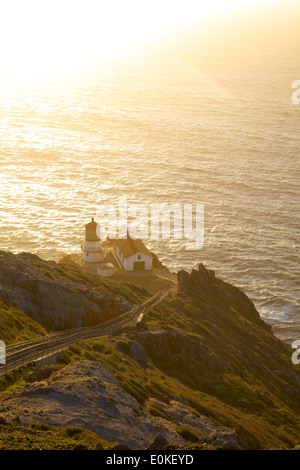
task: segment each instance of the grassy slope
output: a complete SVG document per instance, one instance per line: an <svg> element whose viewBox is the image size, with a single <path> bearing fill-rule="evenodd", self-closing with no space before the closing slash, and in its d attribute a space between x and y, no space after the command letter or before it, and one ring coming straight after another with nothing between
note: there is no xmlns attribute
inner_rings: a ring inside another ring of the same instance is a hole
<svg viewBox="0 0 300 470"><path fill-rule="evenodd" d="M222 416L226 424L237 429L241 426L265 447L276 447L281 440L281 445L293 446L299 443L300 427L300 405L293 392L299 393L292 376L299 367L295 368L291 363L291 349L269 333L247 320L235 310L227 308L220 300L207 295L203 298L199 295L192 299L176 297L168 299L149 314L148 323L150 329L173 328L187 335L186 347L178 355L153 358L156 366L193 390L204 392L206 396L201 405ZM197 335L204 336L209 350L233 365L236 375L220 371L216 373L209 370L197 361L194 354ZM230 406L230 412L225 405Z"/></svg>
<svg viewBox="0 0 300 470"><path fill-rule="evenodd" d="M233 393L231 400L223 400L221 396L217 397L213 390L203 392L201 380L192 386L186 385L186 375L183 371L182 358L172 358L172 367L168 373L167 359L163 360L164 365L150 363L146 371L141 367L126 353L130 340L123 337L118 340L114 339L115 347L108 338L84 342L80 342L73 346L61 356L60 363L51 370L45 371L47 376L58 367L64 368L64 364L83 359L94 361L99 361L110 369L119 380L124 390L134 396L143 407L145 403L151 396L163 402L174 397L182 399L199 413L208 416L217 424L236 429L244 449L293 447L299 444L300 416L282 401L272 396L265 386L249 385L244 380L227 376L228 383ZM3 396L26 383L43 379L42 369L38 370L33 368L16 371L6 379L2 378L0 382L1 395ZM157 413L163 417L163 409L151 410L147 409L153 414ZM200 440L200 447L207 446L207 439ZM4 444L6 432L0 438L0 446ZM24 443L22 439L15 448L23 448ZM218 379L215 377L216 386L220 385Z"/></svg>
<svg viewBox="0 0 300 470"><path fill-rule="evenodd" d="M31 318L23 312L13 307L9 307L3 303L2 299L0 297L0 339L8 345L13 343L20 342L44 335L48 332L37 322Z"/></svg>
<svg viewBox="0 0 300 470"><path fill-rule="evenodd" d="M106 446L110 444L104 441L95 434L89 431L84 430L77 427L56 427L45 424L34 424L29 427L21 426L16 423L11 423L0 418L0 450L14 450L18 449L27 450L72 450L76 449L81 450L95 450L99 446Z"/></svg>
<svg viewBox="0 0 300 470"><path fill-rule="evenodd" d="M289 374L293 372L290 357L290 350L271 334L248 320L237 311L229 308L221 300L208 295L198 295L191 299L178 296L167 298L148 314L147 327L150 331L165 330L174 330L182 333L183 341L180 351L173 354L159 354L155 351L149 353L152 360L146 370L130 357L129 346L132 341L139 340L139 333L128 328L126 334L118 338L108 338L77 343L62 354L58 365L51 369L44 368L37 370L33 367L16 371L0 379L0 393L2 397L29 382L43 379L43 369L47 378L56 367L63 368L65 364L82 359L101 362L113 372L127 392L134 396L142 406L150 406L145 403L151 396L163 401L178 396L199 413L206 415L218 424L235 429L244 448L269 448L292 447L299 445L300 425L300 406L293 394L294 382ZM43 329L12 309L7 309L2 305L3 315L0 320L11 333L7 340L44 333ZM1 425L0 434L0 448L27 448L27 438L33 439L32 445L39 445L39 435L22 429L15 424ZM212 370L199 360L196 353L199 337L205 337L207 347L211 354L222 358L233 366L235 373ZM145 292L129 283L117 284L110 281L100 281L102 289L124 295L132 302L145 296ZM74 267L60 266L61 277L67 276L77 281L84 275ZM48 429L50 439L44 444L52 448L52 437L64 430ZM82 281L99 286L99 280L93 276L85 275ZM199 447L207 446L207 442L199 437ZM152 413L164 414L162 409L153 409ZM76 445L67 440L65 445ZM10 435L11 442L6 441ZM13 436L19 436L16 441Z"/></svg>

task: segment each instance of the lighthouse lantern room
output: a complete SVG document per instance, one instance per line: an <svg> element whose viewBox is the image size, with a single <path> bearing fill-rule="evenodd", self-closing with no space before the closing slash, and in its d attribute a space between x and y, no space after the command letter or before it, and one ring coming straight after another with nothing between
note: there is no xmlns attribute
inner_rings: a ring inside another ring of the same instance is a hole
<svg viewBox="0 0 300 470"><path fill-rule="evenodd" d="M100 240L97 234L97 224L94 220L94 218L92 218L91 222L85 225L85 240L83 245L82 260L83 266L89 271L93 272L97 272L97 264L103 262L104 256L102 251L101 244Z"/></svg>

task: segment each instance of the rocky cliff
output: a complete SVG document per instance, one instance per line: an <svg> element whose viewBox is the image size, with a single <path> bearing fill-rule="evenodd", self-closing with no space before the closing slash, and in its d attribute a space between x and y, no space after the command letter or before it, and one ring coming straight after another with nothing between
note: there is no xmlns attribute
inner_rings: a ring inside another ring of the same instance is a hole
<svg viewBox="0 0 300 470"><path fill-rule="evenodd" d="M179 270L177 288L147 314L145 325L140 329L129 327L117 336L75 343L62 353L57 363L38 369L34 365L17 371L0 379L0 431L0 448L7 448L6 435L18 435L13 448L27 447L26 430L30 428L32 442L40 442L41 425L45 427L43 446L53 449L53 436L60 429L71 427L72 442L63 440L62 448L75 448L74 436L83 436L82 429L95 434L88 439L87 448L112 448L117 445L133 448L261 449L278 448L297 448L300 443L300 380L299 367L292 364L290 347L274 336L269 326L263 322L250 299L239 289L217 278L215 274L201 264L190 273ZM92 321L102 319L105 312L116 314L129 304L147 295L143 287L111 280L103 281L83 273L79 268L47 262L28 254L14 255L1 253L0 279L3 309L15 305L10 314L11 322L21 310L33 321L57 327L62 304L68 305L63 310L65 316L72 309L79 324L89 321L88 313L97 308L99 313Z"/></svg>
<svg viewBox="0 0 300 470"><path fill-rule="evenodd" d="M270 326L265 323L260 317L252 301L248 298L246 294L238 288L216 277L214 271L205 268L203 264L199 263L198 268L192 270L190 274L183 270L180 270L177 275L178 281L178 289L179 293L194 296L198 294L213 296L222 300L224 308L233 308L240 312L245 318L266 330L270 331Z"/></svg>
<svg viewBox="0 0 300 470"><path fill-rule="evenodd" d="M45 261L35 255L28 253L14 254L1 251L0 256L0 298L8 306L18 309L45 327L50 331L91 325L99 323L132 308L132 303L136 298L136 294L147 294L143 289L111 283L108 287L104 280L100 283L99 278L88 274L75 265L59 264L52 261Z"/></svg>

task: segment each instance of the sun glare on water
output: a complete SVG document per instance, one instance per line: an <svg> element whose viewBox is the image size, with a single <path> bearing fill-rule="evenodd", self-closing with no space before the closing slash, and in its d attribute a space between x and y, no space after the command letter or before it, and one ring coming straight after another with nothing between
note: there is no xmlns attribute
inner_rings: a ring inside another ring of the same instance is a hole
<svg viewBox="0 0 300 470"><path fill-rule="evenodd" d="M12 78L18 80L30 80L63 73L82 66L90 61L106 59L114 55L121 55L128 51L132 51L147 41L155 40L173 29L187 25L190 21L203 20L211 16L228 13L232 10L257 3L265 3L269 0L208 0L111 0L107 1L99 0L11 0L6 2L1 2L0 11L0 77Z"/></svg>

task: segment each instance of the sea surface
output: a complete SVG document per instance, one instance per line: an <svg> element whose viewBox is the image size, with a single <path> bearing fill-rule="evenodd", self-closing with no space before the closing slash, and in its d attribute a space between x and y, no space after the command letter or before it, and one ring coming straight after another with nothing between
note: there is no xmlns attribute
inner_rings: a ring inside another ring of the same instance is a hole
<svg viewBox="0 0 300 470"><path fill-rule="evenodd" d="M60 260L64 254L78 252L84 236L84 226L97 212L97 204L109 203L117 204L119 196L127 196L129 204L178 203L205 204L205 238L202 250L188 251L185 247L186 240L146 240L146 244L173 272L183 268L190 270L200 262L216 271L216 275L242 288L254 302L262 317L273 323L286 322L299 325L300 316L299 299L299 239L300 107L292 104L292 83L300 78L300 34L296 27L278 26L276 32L257 21L256 30L251 22L226 24L211 29L197 26L157 42L126 57L108 60L65 76L50 76L41 81L0 78L0 248L14 252L29 251L47 259ZM300 339L299 326L294 339Z"/></svg>

